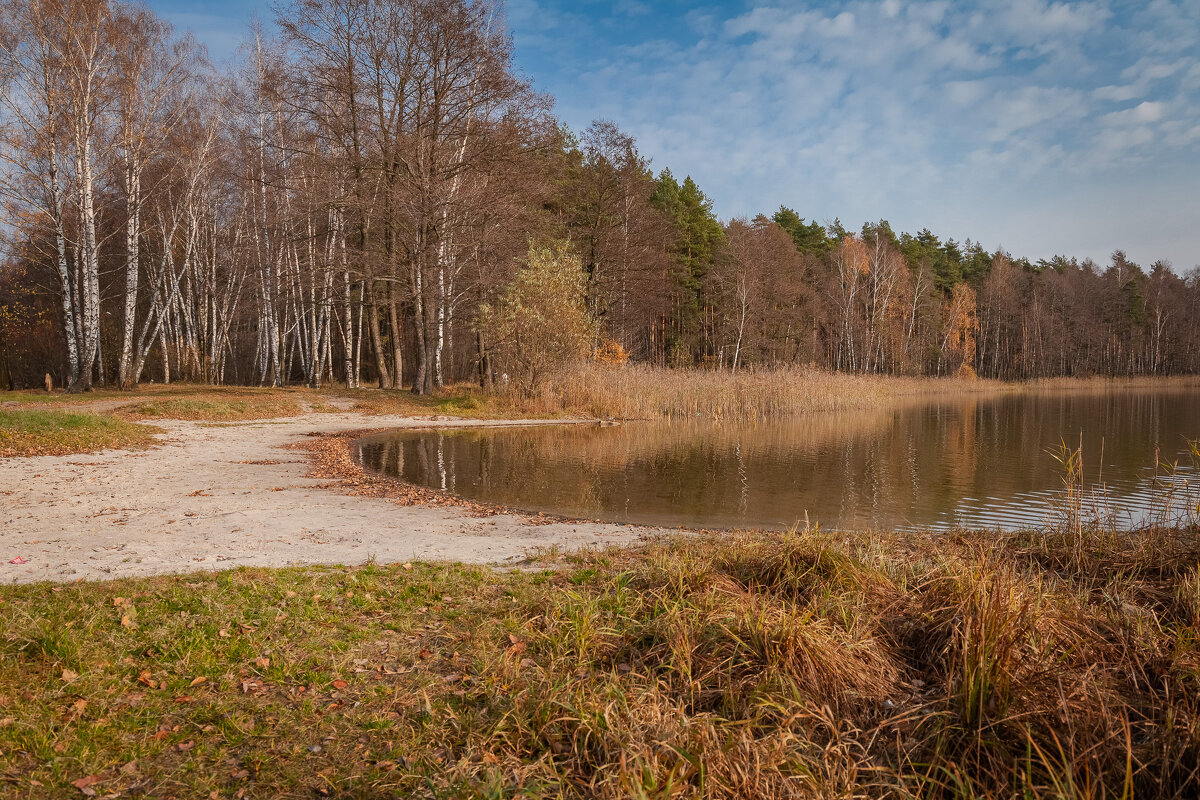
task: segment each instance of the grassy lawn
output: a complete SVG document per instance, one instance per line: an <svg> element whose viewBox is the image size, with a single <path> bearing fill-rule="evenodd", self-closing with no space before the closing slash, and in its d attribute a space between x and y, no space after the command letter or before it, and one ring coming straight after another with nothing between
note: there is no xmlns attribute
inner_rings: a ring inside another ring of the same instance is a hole
<svg viewBox="0 0 1200 800"><path fill-rule="evenodd" d="M638 547L544 560L545 570L503 571L433 564L241 571L88 584L0 588L0 794L38 798L80 796L219 797L532 797L1023 796L1028 797L1193 796L1200 785L1200 531L1188 529L1117 538L1091 534L1086 544L1057 535L835 538L818 533L679 538Z"/></svg>
<svg viewBox="0 0 1200 800"><path fill-rule="evenodd" d="M481 418L509 418L522 415L508 398L486 396L472 384L450 385L432 396L418 396L407 390L351 389L340 387L317 389L298 387L271 388L188 384L167 385L143 385L129 392L98 390L83 394L53 393L28 390L0 393L0 409L54 408L66 405L85 410L93 404L131 420L164 419L211 421L237 421L296 416L308 412L328 412L351 411L370 414L428 415L439 414Z"/></svg>
<svg viewBox="0 0 1200 800"><path fill-rule="evenodd" d="M153 443L157 429L104 414L30 409L0 409L0 457L72 454L114 448L136 448L148 446Z"/></svg>
<svg viewBox="0 0 1200 800"><path fill-rule="evenodd" d="M240 394L229 396L163 397L145 401L135 401L118 409L120 415L130 419L162 419L216 421L237 421L299 416L304 410L296 397L264 393L260 396L244 396Z"/></svg>

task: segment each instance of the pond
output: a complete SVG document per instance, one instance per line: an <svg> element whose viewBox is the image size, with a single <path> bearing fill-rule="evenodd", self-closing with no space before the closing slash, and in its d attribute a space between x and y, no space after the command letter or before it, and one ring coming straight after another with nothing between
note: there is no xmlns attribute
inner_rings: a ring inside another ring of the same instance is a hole
<svg viewBox="0 0 1200 800"><path fill-rule="evenodd" d="M1187 441L1200 438L1200 389L1035 391L986 396L969 395L881 410L814 414L791 419L752 423L664 420L603 427L596 424L390 432L357 441L357 456L366 468L488 504L586 519L699 528L785 528L805 521L835 528L1023 528L1043 525L1061 514L1065 473L1056 457L1063 443L1073 449L1081 446L1086 511L1122 528L1135 527L1158 515L1168 499L1172 515L1196 510L1198 475L1188 453Z"/></svg>

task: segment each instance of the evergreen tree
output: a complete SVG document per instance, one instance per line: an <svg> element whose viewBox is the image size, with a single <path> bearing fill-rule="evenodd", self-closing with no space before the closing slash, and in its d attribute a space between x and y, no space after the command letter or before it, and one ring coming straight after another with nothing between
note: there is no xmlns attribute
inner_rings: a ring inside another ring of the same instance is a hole
<svg viewBox="0 0 1200 800"><path fill-rule="evenodd" d="M827 254L833 249L833 243L826 234L825 228L815 221L806 224L804 218L799 216L797 211L782 205L772 218L792 239L798 251L813 255L822 255Z"/></svg>
<svg viewBox="0 0 1200 800"><path fill-rule="evenodd" d="M717 253L724 243L724 232L713 211L713 201L704 194L689 175L680 185L668 169L664 169L659 177L653 203L674 221L678 238L672 250L677 265L675 277L680 292L676 308L676 324L675 337L671 347L672 362L681 363L694 359L698 349L705 280L713 266Z"/></svg>

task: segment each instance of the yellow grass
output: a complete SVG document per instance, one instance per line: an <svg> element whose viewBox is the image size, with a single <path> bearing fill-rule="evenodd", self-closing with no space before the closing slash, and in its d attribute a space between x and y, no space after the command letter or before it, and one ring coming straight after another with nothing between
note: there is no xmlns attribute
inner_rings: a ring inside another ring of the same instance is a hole
<svg viewBox="0 0 1200 800"><path fill-rule="evenodd" d="M630 419L698 417L733 420L755 420L817 412L885 408L899 401L920 401L949 395L988 394L1021 391L1099 391L1116 389L1200 386L1196 377L1117 379L1092 378L1084 379L1063 378L1018 383L960 377L931 378L835 373L800 367L772 369L747 369L735 374L723 371L666 369L643 365L616 366L592 363L564 373L531 396L522 397L513 389L497 389L514 409L537 414L571 414Z"/></svg>
<svg viewBox="0 0 1200 800"><path fill-rule="evenodd" d="M700 417L722 419L762 419L813 412L861 409L884 405L899 398L1007 390L1005 383L948 378L941 379L851 375L798 368L770 370L745 370L737 373L664 369L640 365L614 367L592 364L566 374L531 397L510 399L514 405L526 411L540 413L566 412L614 418Z"/></svg>

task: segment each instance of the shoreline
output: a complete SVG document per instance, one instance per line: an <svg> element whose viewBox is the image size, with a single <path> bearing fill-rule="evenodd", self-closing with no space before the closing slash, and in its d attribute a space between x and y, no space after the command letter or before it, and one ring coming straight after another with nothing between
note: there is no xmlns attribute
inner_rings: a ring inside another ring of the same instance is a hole
<svg viewBox="0 0 1200 800"><path fill-rule="evenodd" d="M0 461L0 557L0 584L107 579L230 569L244 566L271 567L433 560L480 564L518 563L538 549L634 543L661 531L654 528L593 522L537 519L535 515L496 509L485 515L460 503L398 503L396 497L355 494L353 488L316 475L312 464L297 451L313 433L326 436L379 428L496 427L570 423L563 420L475 420L313 413L304 416L217 425L156 419L155 425L165 431L152 449L58 456L15 457ZM19 555L24 564L7 563Z"/></svg>
<svg viewBox="0 0 1200 800"><path fill-rule="evenodd" d="M92 399L92 404L38 403L37 395L0 395L0 406L55 405L60 409L122 414L122 408L155 399L204 402L206 398L255 398L294 405L295 415L243 420L144 418L144 424L162 431L147 449L0 458L0 584L120 578L231 569L244 566L275 567L425 560L499 565L519 563L530 553L549 548L576 549L596 545L629 544L679 528L572 519L482 504L369 473L354 462L344 441L349 435L393 429L595 424L595 418L480 418L452 416L454 398L425 400L422 408L410 397L371 390L348 393L342 391L219 389L180 386ZM1200 384L1200 377L1121 379L1073 379L979 387L981 398L1051 391L1191 390ZM873 399L873 406L893 406L939 401L933 390L941 384L931 378L928 391ZM516 412L497 405L488 414ZM380 409L400 407L401 413L380 413Z"/></svg>

